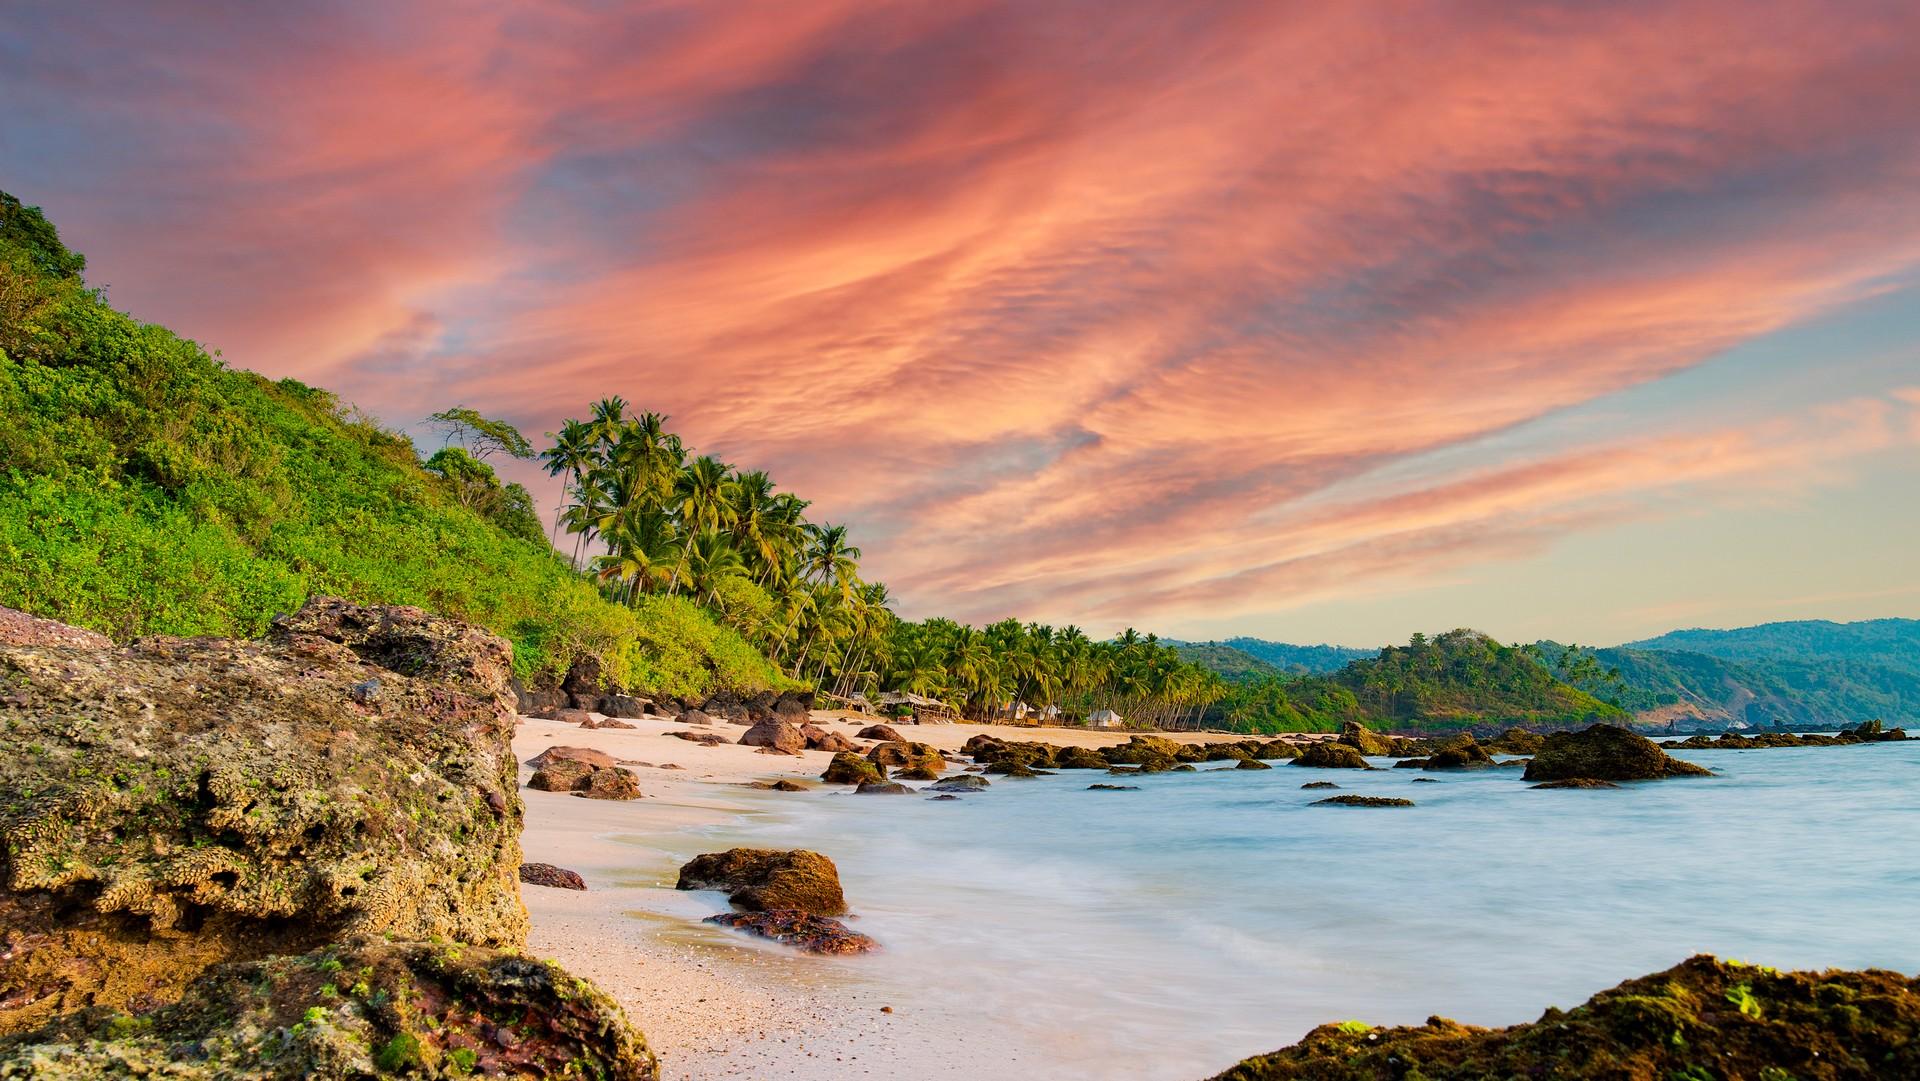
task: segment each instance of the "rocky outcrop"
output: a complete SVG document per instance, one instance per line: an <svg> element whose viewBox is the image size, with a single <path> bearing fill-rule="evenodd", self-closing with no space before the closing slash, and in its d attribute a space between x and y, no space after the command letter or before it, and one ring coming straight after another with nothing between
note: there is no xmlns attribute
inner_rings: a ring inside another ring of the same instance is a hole
<svg viewBox="0 0 1920 1081"><path fill-rule="evenodd" d="M608 753L597 749L559 745L548 748L527 761L527 765L538 770L561 760L581 763L591 768L615 768L616 760Z"/></svg>
<svg viewBox="0 0 1920 1081"><path fill-rule="evenodd" d="M1308 746L1292 764L1300 767L1366 769L1370 767L1358 749L1348 744L1336 742L1319 742Z"/></svg>
<svg viewBox="0 0 1920 1081"><path fill-rule="evenodd" d="M600 712L607 717L621 719L639 719L646 716L650 704L647 700L624 694L609 694L600 699Z"/></svg>
<svg viewBox="0 0 1920 1081"><path fill-rule="evenodd" d="M892 727L884 724L875 724L860 730L857 734L857 738L887 742L904 741L903 737Z"/></svg>
<svg viewBox="0 0 1920 1081"><path fill-rule="evenodd" d="M595 655L584 651L575 654L570 663L568 671L559 688L571 696L596 698L608 689L602 659Z"/></svg>
<svg viewBox="0 0 1920 1081"><path fill-rule="evenodd" d="M883 768L861 756L850 752L836 753L821 777L824 782L855 785L885 780L885 772Z"/></svg>
<svg viewBox="0 0 1920 1081"><path fill-rule="evenodd" d="M912 773L931 773L930 779L937 778L945 766L945 759L937 749L928 744L902 741L881 743L870 749L866 756L869 761L888 770L896 776Z"/></svg>
<svg viewBox="0 0 1920 1081"><path fill-rule="evenodd" d="M1400 798L1369 796L1347 794L1316 800L1312 805L1322 805L1369 808L1408 807L1416 806L1414 801Z"/></svg>
<svg viewBox="0 0 1920 1081"><path fill-rule="evenodd" d="M178 1081L355 1081L379 1077L605 1078L609 1081L657 1081L658 1064L642 1038L629 1027L618 1005L590 983L570 976L556 966L504 950L450 944L396 943L365 937L310 953L216 966L192 983L176 1003L140 1013L104 1010L72 1015L0 1044L0 1077L51 1080L142 1077Z"/></svg>
<svg viewBox="0 0 1920 1081"><path fill-rule="evenodd" d="M913 790L905 785L888 781L870 781L859 784L856 790L856 794L882 794L905 795L912 794Z"/></svg>
<svg viewBox="0 0 1920 1081"><path fill-rule="evenodd" d="M1581 731L1555 733L1546 737L1522 776L1528 781L1547 781L1583 778L1616 781L1657 779L1671 777L1711 775L1706 768L1671 757L1651 741L1619 727L1597 724Z"/></svg>
<svg viewBox="0 0 1920 1081"><path fill-rule="evenodd" d="M522 883L547 887L583 891L587 889L584 879L576 872L547 863L522 863L519 870L519 878Z"/></svg>
<svg viewBox="0 0 1920 1081"><path fill-rule="evenodd" d="M731 690L720 690L709 696L700 706L701 711L712 717L732 723L745 724L751 723L747 702Z"/></svg>
<svg viewBox="0 0 1920 1081"><path fill-rule="evenodd" d="M929 786L930 790L940 792L968 792L982 790L990 787L991 782L981 776L966 774L961 774L941 779Z"/></svg>
<svg viewBox="0 0 1920 1081"><path fill-rule="evenodd" d="M0 648L13 647L50 647L81 650L101 650L113 648L114 643L105 635L0 605Z"/></svg>
<svg viewBox="0 0 1920 1081"><path fill-rule="evenodd" d="M620 800L640 798L641 794L636 776L629 770L619 767L603 767L574 758L559 758L546 763L534 772L528 782L528 787L536 790L560 793L569 793L586 798Z"/></svg>
<svg viewBox="0 0 1920 1081"><path fill-rule="evenodd" d="M1215 1081L1367 1081L1418 1076L1432 1081L1479 1081L1486 1078L1552 1078L1558 1081L1613 1081L1617 1079L1821 1079L1844 1081L1920 1077L1920 982L1889 971L1784 972L1696 956L1667 971L1628 981L1569 1010L1549 1009L1535 1022L1495 1030L1464 1025L1437 1017L1418 1027L1378 1028L1354 1021L1323 1025L1291 1047L1242 1062Z"/></svg>
<svg viewBox="0 0 1920 1081"><path fill-rule="evenodd" d="M708 917L705 922L716 924L772 940L808 953L832 955L847 955L871 952L879 947L872 938L851 930L838 920L789 910L771 912L749 912L727 913Z"/></svg>
<svg viewBox="0 0 1920 1081"><path fill-rule="evenodd" d="M799 731L805 740L807 749L826 751L831 753L850 752L857 752L860 748L845 736L837 732L828 731L810 723L798 725Z"/></svg>
<svg viewBox="0 0 1920 1081"><path fill-rule="evenodd" d="M1499 736L1483 745L1489 753L1530 756L1537 753L1544 744L1545 736L1520 727L1508 728Z"/></svg>
<svg viewBox="0 0 1920 1081"><path fill-rule="evenodd" d="M681 867L676 888L682 890L724 890L735 907L750 911L795 910L815 915L836 916L847 911L836 868L830 859L814 851L737 848L698 856Z"/></svg>
<svg viewBox="0 0 1920 1081"><path fill-rule="evenodd" d="M514 955L527 930L518 885L549 873L519 860L520 805L510 741L515 721L508 646L490 633L408 607L368 607L322 598L274 622L269 642L151 637L120 648L72 636L0 648L0 1057L2 1077L357 1078L388 1075L542 1077L579 1072L631 1081L656 1077L654 1058L608 998L550 965ZM539 765L597 766L555 747Z"/></svg>
<svg viewBox="0 0 1920 1081"><path fill-rule="evenodd" d="M17 1031L78 1007L162 1004L213 963L304 951L358 932L517 946L527 927L518 894L520 804L509 742L514 723L509 646L488 632L410 608L371 608L320 598L299 612L275 621L270 642L151 637L124 647L49 645L0 647L0 873L0 1032Z"/></svg>
<svg viewBox="0 0 1920 1081"><path fill-rule="evenodd" d="M1895 742L1907 739L1906 730L1899 728L1885 728L1882 722L1875 719L1833 735L1780 732L1742 733L1728 732L1714 738L1701 733L1679 741L1668 741L1661 745L1695 750L1714 749L1756 749L1794 747L1850 746L1866 743Z"/></svg>
<svg viewBox="0 0 1920 1081"><path fill-rule="evenodd" d="M577 797L606 800L630 800L640 798L642 794L636 776L627 769L617 767L611 770L603 769L593 770L583 783L576 784L571 793Z"/></svg>

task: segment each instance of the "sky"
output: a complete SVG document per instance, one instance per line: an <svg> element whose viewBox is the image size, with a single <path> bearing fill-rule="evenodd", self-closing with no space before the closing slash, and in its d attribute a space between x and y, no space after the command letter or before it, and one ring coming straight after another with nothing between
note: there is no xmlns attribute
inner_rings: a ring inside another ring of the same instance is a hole
<svg viewBox="0 0 1920 1081"><path fill-rule="evenodd" d="M219 349L228 363L330 387L395 428L459 403L544 434L607 394L665 413L696 450L769 472L823 520L847 523L903 615L1027 619L1202 639L1238 635L1371 646L1464 624L1509 639L1614 643L1679 627L1920 614L1920 6L1907 2L1339 3L1131 0L591 2L16 2L0 27L0 187L46 208L116 305ZM513 473L550 506L559 489L530 467Z"/></svg>

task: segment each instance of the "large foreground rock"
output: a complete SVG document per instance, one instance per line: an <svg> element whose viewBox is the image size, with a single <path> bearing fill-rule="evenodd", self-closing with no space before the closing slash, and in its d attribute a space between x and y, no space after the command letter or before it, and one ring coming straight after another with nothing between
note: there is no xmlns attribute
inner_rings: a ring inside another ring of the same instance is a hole
<svg viewBox="0 0 1920 1081"><path fill-rule="evenodd" d="M1382 1029L1351 1021L1317 1027L1297 1045L1243 1062L1219 1076L1217 1081L1368 1081L1419 1077L1431 1081L1482 1081L1489 1078L1550 1078L1560 1081L1706 1079L1750 1081L1793 1078L1845 1081L1920 1077L1920 982L1886 971L1779 972L1697 956L1664 972L1623 983L1566 1012L1551 1008L1536 1022L1496 1030L1467 1026L1436 1017L1423 1026Z"/></svg>
<svg viewBox="0 0 1920 1081"><path fill-rule="evenodd" d="M545 962L486 948L363 939L308 954L217 966L192 985L178 1002L142 1015L103 1011L73 1016L0 1045L0 1077L60 1081L114 1077L344 1081L380 1077L604 1078L610 1081L655 1081L658 1065L642 1038L628 1026L617 1004L591 985Z"/></svg>
<svg viewBox="0 0 1920 1081"><path fill-rule="evenodd" d="M777 719L766 719L753 724L737 741L742 745L772 748L788 754L798 754L807 748L808 740L797 726Z"/></svg>
<svg viewBox="0 0 1920 1081"><path fill-rule="evenodd" d="M275 620L270 642L154 637L110 649L95 643L0 645L0 1036L35 1027L60 1014L92 1006L143 1010L170 1001L212 964L309 951L356 933L512 947L524 942L526 916L518 895L520 808L509 741L514 725L509 646L488 632L407 607L372 608L319 598L294 615Z"/></svg>
<svg viewBox="0 0 1920 1081"><path fill-rule="evenodd" d="M780 850L737 848L724 852L699 855L681 868L676 888L683 890L724 889L735 906L750 911L793 910L821 916L843 915L847 910L835 864L824 855L808 850Z"/></svg>
<svg viewBox="0 0 1920 1081"><path fill-rule="evenodd" d="M1525 770L1524 780L1548 781L1584 778L1613 781L1658 779L1667 777L1711 775L1706 768L1671 757L1650 740L1615 726L1596 724L1582 731L1555 733L1547 736Z"/></svg>

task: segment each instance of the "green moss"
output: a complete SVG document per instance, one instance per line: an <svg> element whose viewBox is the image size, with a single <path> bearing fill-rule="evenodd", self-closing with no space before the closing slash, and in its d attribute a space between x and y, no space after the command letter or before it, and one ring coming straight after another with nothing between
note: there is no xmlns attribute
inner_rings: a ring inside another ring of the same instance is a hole
<svg viewBox="0 0 1920 1081"><path fill-rule="evenodd" d="M379 1047L374 1056L374 1065L385 1072L394 1073L421 1064L421 1042L413 1034L403 1032L395 1035Z"/></svg>

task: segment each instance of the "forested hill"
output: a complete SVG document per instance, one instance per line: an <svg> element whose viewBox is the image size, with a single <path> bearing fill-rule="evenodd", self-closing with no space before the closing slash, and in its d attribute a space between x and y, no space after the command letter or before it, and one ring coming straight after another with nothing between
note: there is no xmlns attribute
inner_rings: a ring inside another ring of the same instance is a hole
<svg viewBox="0 0 1920 1081"><path fill-rule="evenodd" d="M752 690L780 684L779 673L745 640L681 597L648 598L640 609L610 603L551 549L523 488L501 484L483 458L451 446L422 463L408 438L382 429L322 390L227 367L194 343L115 310L82 280L85 258L68 250L38 210L0 192L0 469L0 603L125 638L146 633L258 635L275 613L296 609L314 592L367 602L415 604L485 625L513 641L520 675L554 678L580 649L595 652L622 685L691 696L723 685Z"/></svg>
<svg viewBox="0 0 1920 1081"><path fill-rule="evenodd" d="M1234 637L1215 644L1229 647L1292 674L1321 674L1335 671L1356 660L1372 657L1377 653L1376 649L1326 645L1298 645L1247 637Z"/></svg>
<svg viewBox="0 0 1920 1081"><path fill-rule="evenodd" d="M1472 630L1456 630L1431 638L1417 634L1406 647L1390 647L1326 675L1271 678L1240 686L1209 716L1233 727L1257 731L1336 728L1349 719L1388 731L1429 732L1466 729L1495 730L1515 725L1554 729L1624 719L1624 711L1558 679L1525 648L1507 646Z"/></svg>
<svg viewBox="0 0 1920 1081"><path fill-rule="evenodd" d="M1777 622L1727 630L1695 629L1674 631L1657 637L1628 643L1622 648L1633 649L1693 652L1735 661L1850 662L1877 666L1920 676L1920 619L1879 619L1845 623L1818 621Z"/></svg>
<svg viewBox="0 0 1920 1081"><path fill-rule="evenodd" d="M1920 642L1913 641L1920 623L1912 620L1878 620L1851 624L1816 622L1784 623L1727 631L1679 631L1627 647L1576 650L1551 642L1539 643L1541 656L1562 677L1602 697L1619 701L1642 724L1716 727L1742 723L1755 727L1837 727L1878 719L1890 724L1920 724Z"/></svg>
<svg viewBox="0 0 1920 1081"><path fill-rule="evenodd" d="M1203 666L1232 683L1242 683L1287 674L1283 669L1231 646L1215 642L1202 643L1182 642L1171 642L1183 660Z"/></svg>

